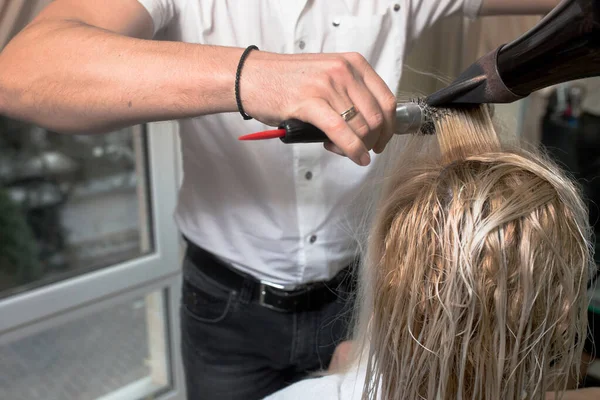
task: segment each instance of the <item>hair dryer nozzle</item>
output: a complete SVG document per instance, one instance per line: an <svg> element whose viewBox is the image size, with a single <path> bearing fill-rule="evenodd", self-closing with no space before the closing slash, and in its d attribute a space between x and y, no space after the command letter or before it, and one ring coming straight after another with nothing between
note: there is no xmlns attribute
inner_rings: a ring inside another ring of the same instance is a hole
<svg viewBox="0 0 600 400"><path fill-rule="evenodd" d="M528 32L509 44L504 45L484 56L461 74L457 80L448 87L429 96L426 103L432 106L444 106L453 104L510 103L528 95L537 90L567 81L600 75L600 0L563 0L557 7Z"/></svg>
<svg viewBox="0 0 600 400"><path fill-rule="evenodd" d="M523 97L515 94L507 88L498 72L497 65L497 57L501 47L484 56L466 70L449 86L427 97L425 102L430 106L438 107L453 104L472 104L495 103L509 103L517 100Z"/></svg>

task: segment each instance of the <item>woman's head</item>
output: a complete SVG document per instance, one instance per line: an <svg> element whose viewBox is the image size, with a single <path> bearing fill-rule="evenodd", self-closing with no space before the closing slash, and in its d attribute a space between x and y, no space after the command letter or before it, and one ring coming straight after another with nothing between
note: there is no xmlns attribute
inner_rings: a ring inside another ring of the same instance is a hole
<svg viewBox="0 0 600 400"><path fill-rule="evenodd" d="M413 147L408 150L387 184L371 235L367 262L363 271L363 309L360 327L369 339L370 392L379 387L383 398L466 399L502 399L543 398L546 390L563 387L579 356L585 332L586 284L591 263L586 210L575 186L551 162L536 154L502 144L494 131L487 110L479 108L453 112L436 123L438 151L419 152Z"/></svg>

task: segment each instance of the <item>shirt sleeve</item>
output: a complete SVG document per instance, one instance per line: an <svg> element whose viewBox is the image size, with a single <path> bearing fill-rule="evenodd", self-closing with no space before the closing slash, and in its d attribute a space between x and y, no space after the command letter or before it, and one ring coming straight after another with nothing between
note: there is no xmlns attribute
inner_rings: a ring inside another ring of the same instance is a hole
<svg viewBox="0 0 600 400"><path fill-rule="evenodd" d="M463 11L464 15L468 17L473 19L477 17L480 13L483 1L484 0L463 0Z"/></svg>
<svg viewBox="0 0 600 400"><path fill-rule="evenodd" d="M409 21L412 21L411 32L413 39L419 36L421 32L433 25L439 20L454 15L462 15L469 18L476 18L479 14L483 1L484 0L408 0L409 8Z"/></svg>
<svg viewBox="0 0 600 400"><path fill-rule="evenodd" d="M178 14L182 7L182 3L186 0L137 0L143 6L144 6L151 16L154 24L154 34L164 27Z"/></svg>

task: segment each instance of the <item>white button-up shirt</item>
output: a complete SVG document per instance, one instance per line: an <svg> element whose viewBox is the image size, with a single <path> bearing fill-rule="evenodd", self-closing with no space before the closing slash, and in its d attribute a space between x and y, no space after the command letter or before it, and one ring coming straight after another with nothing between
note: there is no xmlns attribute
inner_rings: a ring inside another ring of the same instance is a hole
<svg viewBox="0 0 600 400"><path fill-rule="evenodd" d="M351 262L356 253L356 240L363 207L356 197L378 160L374 156L371 167L359 167L346 158L325 151L321 144L286 145L277 140L240 143L237 139L240 135L270 128L254 120L245 122L238 113L230 113L189 119L179 122L184 175L175 217L180 230L190 240L259 279L287 286L313 281L329 279ZM462 12L469 16L477 15L482 0L154 0L139 0L153 17L155 32L165 28L166 39L193 43L242 47L254 45L265 51L283 53L356 52L364 56L395 93L407 48L427 27L443 17Z"/></svg>

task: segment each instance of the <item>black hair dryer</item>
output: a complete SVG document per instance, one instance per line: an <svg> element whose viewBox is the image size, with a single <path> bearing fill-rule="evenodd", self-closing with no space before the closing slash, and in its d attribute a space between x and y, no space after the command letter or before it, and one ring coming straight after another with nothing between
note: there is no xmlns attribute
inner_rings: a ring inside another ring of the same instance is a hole
<svg viewBox="0 0 600 400"><path fill-rule="evenodd" d="M600 0L563 0L558 6L533 28L521 37L489 53L465 70L453 84L427 97L427 103L433 106L441 106L453 104L509 103L527 96L533 92L562 82L600 75Z"/></svg>

